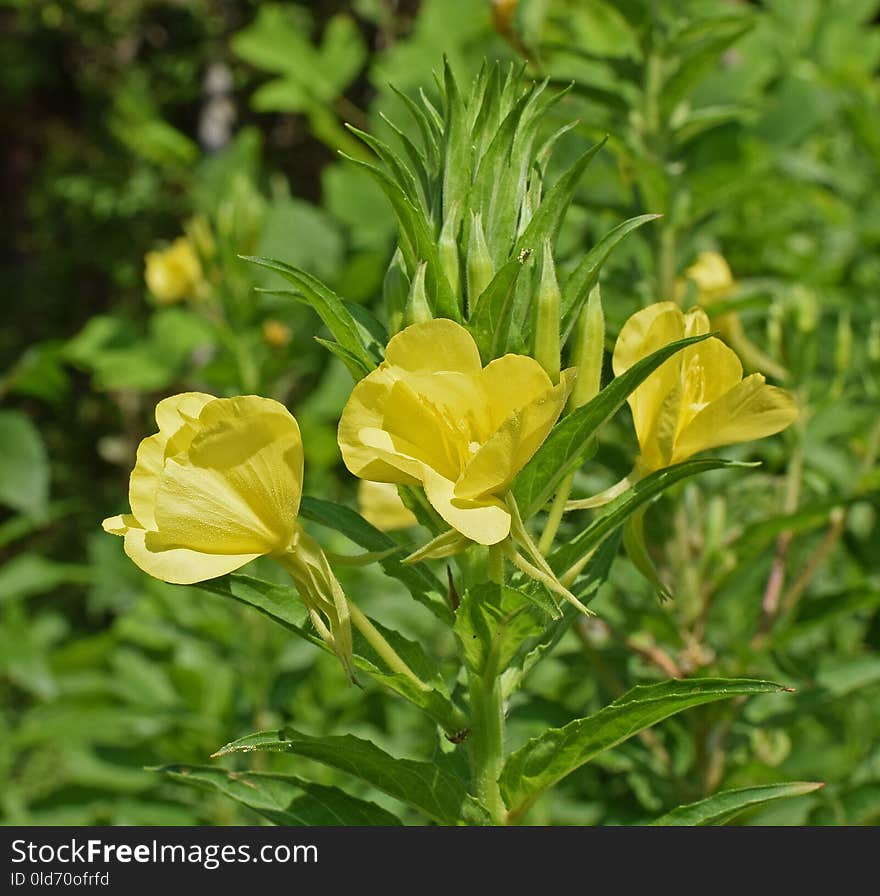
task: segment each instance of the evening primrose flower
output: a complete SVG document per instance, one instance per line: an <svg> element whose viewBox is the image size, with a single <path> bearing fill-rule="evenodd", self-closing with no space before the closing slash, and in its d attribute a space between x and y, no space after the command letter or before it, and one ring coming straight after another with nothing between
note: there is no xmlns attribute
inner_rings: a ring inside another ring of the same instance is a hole
<svg viewBox="0 0 880 896"><path fill-rule="evenodd" d="M202 282L203 277L201 264L192 244L186 236L180 236L167 249L148 252L145 257L145 279L148 287L159 304L167 305L182 301L193 296Z"/></svg>
<svg viewBox="0 0 880 896"><path fill-rule="evenodd" d="M354 475L366 480L422 486L431 505L451 527L475 543L495 545L510 535L512 515L506 496L514 477L543 443L561 412L571 387L571 371L564 371L555 386L537 361L529 357L510 354L482 366L477 346L467 330L451 320L437 319L408 326L389 341L384 362L356 385L342 413L337 436L345 464Z"/></svg>
<svg viewBox="0 0 880 896"><path fill-rule="evenodd" d="M141 441L129 485L130 513L104 519L103 526L108 533L124 536L125 553L145 572L165 582L190 585L231 572L262 555L278 560L292 576L320 635L335 651L351 675L351 635L348 603L319 546L296 522L303 482L303 450L299 427L294 417L279 402L255 396L219 398L196 391L168 397L156 406L157 433Z"/></svg>
<svg viewBox="0 0 880 896"><path fill-rule="evenodd" d="M642 475L684 461L696 453L720 446L749 441L779 432L792 423L799 414L795 403L787 391L766 384L764 376L757 373L743 378L742 366L735 352L718 339L712 337L678 352L647 378L628 398L640 448L637 473ZM699 307L684 314L674 302L660 302L637 312L625 323L618 337L613 354L613 370L618 377L636 362L673 341L710 332L709 318Z"/></svg>

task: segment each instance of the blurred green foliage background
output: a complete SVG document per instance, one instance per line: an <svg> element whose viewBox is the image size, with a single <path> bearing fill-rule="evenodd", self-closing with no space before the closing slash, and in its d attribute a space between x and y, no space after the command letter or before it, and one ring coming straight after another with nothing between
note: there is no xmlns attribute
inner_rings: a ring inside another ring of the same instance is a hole
<svg viewBox="0 0 880 896"><path fill-rule="evenodd" d="M376 691L347 687L334 660L288 637L252 612L194 588L171 587L142 575L98 524L124 507L128 475L158 398L187 388L226 394L257 392L286 402L301 422L306 450L306 493L353 503L356 491L338 456L334 428L352 382L344 367L316 342L321 323L283 291L281 281L240 261L238 253L275 256L315 273L353 304L375 305L395 243L394 218L375 186L337 153L370 158L345 123L394 139L385 117L410 133L403 94L431 93L444 53L463 82L486 60L508 60L570 91L547 118L547 136L572 117L580 121L557 144L558 169L606 132L611 139L584 177L558 249L570 268L614 224L637 213L663 213L663 218L626 238L602 273L610 345L625 317L652 300L703 300L683 275L702 250L721 251L736 279L715 311L797 396L804 411L799 425L776 439L725 451L725 456L764 461L758 473L714 473L663 498L646 520L652 552L677 599L661 607L623 555L594 606L599 622L577 625L509 707L515 742L600 706L634 683L706 673L772 678L797 688L792 697L697 709L597 758L534 808L531 823L625 823L643 820L719 789L790 779L825 780L826 789L752 814L749 823L867 824L880 822L880 532L877 519L880 377L880 10L877 0L519 0L370 0L276 4L242 0L4 0L2 49L3 311L0 342L0 818L12 824L222 824L258 822L251 810L144 769L166 763L203 763L218 746L244 733L289 721L317 733L357 732L399 755L429 751L436 738L421 719ZM347 571L343 582L355 600L448 658L453 650L427 614L377 571ZM200 257L201 281L179 302L150 293L144 282L144 258L186 234ZM577 480L586 495L627 474L636 448L628 417L620 415ZM328 770L299 761L294 771L319 782L337 782ZM262 754L243 768L292 768L292 760ZM351 547L324 530L320 538L333 551Z"/></svg>

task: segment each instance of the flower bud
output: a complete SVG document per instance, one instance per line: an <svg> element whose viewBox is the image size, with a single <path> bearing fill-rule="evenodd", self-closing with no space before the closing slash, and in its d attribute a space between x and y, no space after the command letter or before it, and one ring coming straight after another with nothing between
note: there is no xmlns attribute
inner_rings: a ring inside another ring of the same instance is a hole
<svg viewBox="0 0 880 896"><path fill-rule="evenodd" d="M203 279L201 264L190 240L183 236L178 238L165 250L148 252L145 257L145 279L148 287L158 303L164 305L173 304L194 296Z"/></svg>
<svg viewBox="0 0 880 896"><path fill-rule="evenodd" d="M383 297L388 317L389 330L392 335L400 330L403 325L403 319L410 287L410 282L406 272L405 263L399 246L393 255L385 276L383 284Z"/></svg>
<svg viewBox="0 0 880 896"><path fill-rule="evenodd" d="M284 348L289 344L292 338L292 332L290 327L282 322L274 318L265 320L262 325L262 330L263 338L266 344L273 348Z"/></svg>
<svg viewBox="0 0 880 896"><path fill-rule="evenodd" d="M577 321L572 363L578 372L570 400L570 408L576 408L585 404L597 395L600 389L604 352L605 322L599 284L590 291L588 300Z"/></svg>
<svg viewBox="0 0 880 896"><path fill-rule="evenodd" d="M554 383L559 382L560 364L560 305L561 297L556 275L550 240L546 239L544 245L541 278L537 299L535 329L535 347L534 356Z"/></svg>
<svg viewBox="0 0 880 896"><path fill-rule="evenodd" d="M427 300L425 284L426 262L419 262L410 288L404 317L407 326L414 323L424 323L434 318Z"/></svg>
<svg viewBox="0 0 880 896"><path fill-rule="evenodd" d="M439 236L438 249L441 268L446 277L453 295L457 296L460 289L460 263L457 239L457 234L459 222L459 203L453 203L444 222Z"/></svg>
<svg viewBox="0 0 880 896"><path fill-rule="evenodd" d="M472 314L479 298L491 281L494 275L494 268L487 244L482 224L482 214L472 214L467 263L467 286L469 309Z"/></svg>

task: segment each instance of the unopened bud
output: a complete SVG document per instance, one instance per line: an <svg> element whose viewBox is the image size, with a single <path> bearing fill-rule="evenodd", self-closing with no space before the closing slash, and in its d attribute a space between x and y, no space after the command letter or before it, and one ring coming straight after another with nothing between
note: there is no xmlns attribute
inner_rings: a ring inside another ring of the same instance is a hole
<svg viewBox="0 0 880 896"><path fill-rule="evenodd" d="M482 224L482 214L472 214L467 262L467 284L469 309L472 314L480 296L489 284L494 276L494 268L487 244Z"/></svg>
<svg viewBox="0 0 880 896"><path fill-rule="evenodd" d="M406 305L405 324L423 323L432 320L433 316L427 298L425 284L426 262L419 262L410 289Z"/></svg>
<svg viewBox="0 0 880 896"><path fill-rule="evenodd" d="M292 336L292 331L290 327L277 319L268 319L263 322L262 327L263 338L266 344L274 348L284 348L291 342Z"/></svg>
<svg viewBox="0 0 880 896"><path fill-rule="evenodd" d="M383 299L386 308L390 333L394 334L402 328L404 315L410 288L410 282L406 272L403 256L399 246L393 256L386 273L383 284Z"/></svg>
<svg viewBox="0 0 880 896"><path fill-rule="evenodd" d="M459 206L457 202L452 205L444 222L439 236L438 249L441 268L446 277L453 295L458 296L460 288L460 263L457 236L459 220Z"/></svg>
<svg viewBox="0 0 880 896"><path fill-rule="evenodd" d="M550 240L546 239L544 245L541 279L538 291L535 328L535 358L541 365L555 384L559 381L560 367L560 305L561 297L556 275Z"/></svg>
<svg viewBox="0 0 880 896"><path fill-rule="evenodd" d="M572 362L578 373L570 399L570 407L575 408L580 407L594 398L600 390L604 354L605 322L599 284L590 291L587 303L581 312L576 325L575 338Z"/></svg>

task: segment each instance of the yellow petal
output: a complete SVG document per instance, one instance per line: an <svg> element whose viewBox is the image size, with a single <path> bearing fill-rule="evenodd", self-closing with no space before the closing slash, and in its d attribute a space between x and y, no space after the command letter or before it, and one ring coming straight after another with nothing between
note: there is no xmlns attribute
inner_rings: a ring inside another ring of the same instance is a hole
<svg viewBox="0 0 880 896"><path fill-rule="evenodd" d="M430 470L426 470L424 482L426 496L434 508L447 523L468 538L478 543L486 545L495 544L503 540L509 534L511 522L510 512L498 499L488 498L482 501L471 501L458 498L454 492L454 483L442 477Z"/></svg>
<svg viewBox="0 0 880 896"><path fill-rule="evenodd" d="M684 337L684 316L676 303L667 301L652 304L632 315L621 329L616 342L612 360L614 375L619 376L644 357L661 348L668 343ZM663 327L653 327L659 317L667 319ZM666 338L667 334L673 334L671 338Z"/></svg>
<svg viewBox="0 0 880 896"><path fill-rule="evenodd" d="M390 392L385 409L382 428L390 434L395 445L400 447L402 453L416 458L450 480L458 477L462 464L461 450L467 445L467 432L456 427L454 417L413 390L408 383L401 380L396 383Z"/></svg>
<svg viewBox="0 0 880 896"><path fill-rule="evenodd" d="M561 413L573 384L572 370L563 371L558 385L553 387L544 370L539 368L543 378L544 390L522 407L512 410L507 418L491 437L480 447L456 483L455 494L462 499L475 499L486 495L503 493L509 486L515 476L531 458L546 438Z"/></svg>
<svg viewBox="0 0 880 896"><path fill-rule="evenodd" d="M482 370L480 380L491 415L491 429L496 429L514 412L519 410L535 400L547 394L554 385L546 372L536 360L528 356L509 354L492 361Z"/></svg>
<svg viewBox="0 0 880 896"><path fill-rule="evenodd" d="M448 319L436 319L409 326L392 338L386 348L385 363L410 372L428 372L451 371L479 374L481 367L479 352L471 335L464 327Z"/></svg>
<svg viewBox="0 0 880 896"><path fill-rule="evenodd" d="M645 380L628 398L643 461L654 469L656 464L663 466L667 459L667 453L662 444L665 438L674 436L677 426L680 402L669 397L680 388L682 356L678 353L666 361ZM631 317L621 330L614 352L614 370L618 376L635 363L673 341L683 338L685 325L684 315L673 302L664 302L644 309Z"/></svg>
<svg viewBox="0 0 880 896"><path fill-rule="evenodd" d="M167 397L158 403L155 410L155 418L161 433L169 437L175 434L182 426L191 421L197 419L204 406L210 402L216 400L216 396L199 392L186 392Z"/></svg>
<svg viewBox="0 0 880 896"><path fill-rule="evenodd" d="M710 332L710 322L708 316L702 308L696 307L689 310L684 316L684 337L691 337L706 334Z"/></svg>
<svg viewBox="0 0 880 896"><path fill-rule="evenodd" d="M143 527L152 529L156 527L154 510L164 458L164 451L167 438L164 434L160 433L143 439L137 450L136 463L130 477L129 486L129 502L133 515Z"/></svg>
<svg viewBox="0 0 880 896"><path fill-rule="evenodd" d="M124 536L130 527L134 526L139 527L138 521L130 514L120 515L104 519L102 523L102 528L108 533L120 536Z"/></svg>
<svg viewBox="0 0 880 896"><path fill-rule="evenodd" d="M754 373L704 408L681 433L676 443L674 462L680 462L698 452L719 446L749 441L777 433L792 423L798 417L798 409L792 397L784 390L766 384L762 375Z"/></svg>
<svg viewBox="0 0 880 896"><path fill-rule="evenodd" d="M711 338L686 349L682 353L681 381L682 385L680 399L682 406L677 426L676 436L705 406L723 396L742 380L742 365L736 353L717 338Z"/></svg>
<svg viewBox="0 0 880 896"><path fill-rule="evenodd" d="M384 363L356 384L344 408L338 425L337 438L344 463L352 474L364 478L393 482L397 473L395 469L378 460L374 451L364 444L362 433L381 429L385 406L390 391L397 379Z"/></svg>
<svg viewBox="0 0 880 896"><path fill-rule="evenodd" d="M160 580L175 584L192 584L232 572L261 555L261 552L234 554L211 554L180 548L156 550L155 545L147 546L147 532L140 528L129 528L125 534L124 548L126 553L143 571Z"/></svg>
<svg viewBox="0 0 880 896"><path fill-rule="evenodd" d="M360 480L358 491L358 502L361 516L377 528L386 533L418 524L417 519L400 498L396 485L389 483Z"/></svg>
<svg viewBox="0 0 880 896"><path fill-rule="evenodd" d="M166 458L156 499L156 525L166 543L212 553L266 553L286 547L293 535L302 487L303 463L302 445L298 425L283 405L268 399L247 396L233 399L218 399L206 405L199 418L199 431L185 453Z"/></svg>

